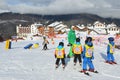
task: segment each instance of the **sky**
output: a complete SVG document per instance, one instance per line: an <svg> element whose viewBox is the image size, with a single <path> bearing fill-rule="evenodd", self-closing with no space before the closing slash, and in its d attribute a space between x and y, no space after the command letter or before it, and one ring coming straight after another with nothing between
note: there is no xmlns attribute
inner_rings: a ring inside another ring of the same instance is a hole
<svg viewBox="0 0 120 80"><path fill-rule="evenodd" d="M66 14L83 13L89 13L96 14L103 17L107 17L120 18L120 0L0 0L0 13L7 12L23 13L21 14L27 13L38 14L47 15L62 14Z"/></svg>

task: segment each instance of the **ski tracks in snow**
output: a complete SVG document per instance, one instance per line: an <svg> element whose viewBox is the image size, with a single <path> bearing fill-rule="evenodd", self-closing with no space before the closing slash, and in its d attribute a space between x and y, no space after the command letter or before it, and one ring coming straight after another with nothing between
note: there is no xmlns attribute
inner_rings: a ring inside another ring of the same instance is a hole
<svg viewBox="0 0 120 80"><path fill-rule="evenodd" d="M116 76L108 74L102 72L102 75L109 77L120 79L120 77L118 76Z"/></svg>

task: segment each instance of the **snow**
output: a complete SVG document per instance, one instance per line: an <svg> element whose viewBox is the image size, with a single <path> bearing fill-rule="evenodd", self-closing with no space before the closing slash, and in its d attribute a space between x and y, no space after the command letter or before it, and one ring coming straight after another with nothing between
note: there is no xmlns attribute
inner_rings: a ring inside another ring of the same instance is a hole
<svg viewBox="0 0 120 80"><path fill-rule="evenodd" d="M81 69L81 67L77 64L74 68L73 63L73 58L66 58L66 63L67 65L64 71L63 71L62 66L61 64L57 70L55 70L55 64L54 51L60 41L64 41L65 45L65 51L67 55L70 47L67 47L67 40L63 38L61 39L53 39L55 40L55 44L54 45L52 44L50 38L49 41L50 42L48 46L49 50L44 51L43 49L42 51L42 42L43 42L42 38L39 40L32 40L16 41L18 42L12 41L12 49L6 50L4 49L5 45L5 42L1 42L0 45L0 80L120 80L120 73L119 75L120 70L119 66L120 62L120 50L116 49L116 51L114 55L117 63L119 64L115 65L112 65L104 63L104 62L106 58L106 49L107 45L98 43L96 44L94 41L94 48L95 46L94 55L95 59L93 61L95 68L99 73L98 74L89 72L91 76L90 77L83 74L79 72ZM24 49L24 45L25 46L30 43L34 44L35 43L39 43L39 46L41 47L34 49L36 48L30 49ZM81 40L83 46L84 43L85 42Z"/></svg>
<svg viewBox="0 0 120 80"><path fill-rule="evenodd" d="M47 26L54 27L61 24L63 22L59 22L57 21Z"/></svg>

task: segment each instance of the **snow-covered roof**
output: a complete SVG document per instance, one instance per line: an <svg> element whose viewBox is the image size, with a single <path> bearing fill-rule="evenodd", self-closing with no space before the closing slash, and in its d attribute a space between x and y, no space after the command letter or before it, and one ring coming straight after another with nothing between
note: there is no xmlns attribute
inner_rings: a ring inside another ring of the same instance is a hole
<svg viewBox="0 0 120 80"><path fill-rule="evenodd" d="M64 32L67 30L65 29L60 30L63 32Z"/></svg>
<svg viewBox="0 0 120 80"><path fill-rule="evenodd" d="M62 23L63 22L59 22L57 21L49 25L47 26L49 27L54 27Z"/></svg>
<svg viewBox="0 0 120 80"><path fill-rule="evenodd" d="M78 27L80 29L84 29L85 27L86 26L81 26L77 25L76 27Z"/></svg>
<svg viewBox="0 0 120 80"><path fill-rule="evenodd" d="M43 26L43 24L39 23L35 23L30 26L40 27L38 26Z"/></svg>
<svg viewBox="0 0 120 80"><path fill-rule="evenodd" d="M95 20L94 25L100 23L99 21L96 21Z"/></svg>
<svg viewBox="0 0 120 80"><path fill-rule="evenodd" d="M55 25L55 29L62 27L68 27L66 25L60 24L56 26Z"/></svg>
<svg viewBox="0 0 120 80"><path fill-rule="evenodd" d="M102 23L99 21L95 21L93 25L100 24L104 24L106 23Z"/></svg>
<svg viewBox="0 0 120 80"><path fill-rule="evenodd" d="M113 23L109 24L108 23L107 28L117 27L117 25Z"/></svg>
<svg viewBox="0 0 120 80"><path fill-rule="evenodd" d="M95 28L93 26L88 26L87 28L91 29Z"/></svg>

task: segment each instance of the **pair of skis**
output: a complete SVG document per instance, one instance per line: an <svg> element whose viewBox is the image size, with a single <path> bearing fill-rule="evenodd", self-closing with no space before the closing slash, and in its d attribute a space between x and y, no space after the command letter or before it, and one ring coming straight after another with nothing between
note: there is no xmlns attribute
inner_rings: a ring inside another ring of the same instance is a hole
<svg viewBox="0 0 120 80"><path fill-rule="evenodd" d="M116 62L110 62L106 61L104 62L112 65L117 64Z"/></svg>
<svg viewBox="0 0 120 80"><path fill-rule="evenodd" d="M85 71L85 72L81 70L82 71L78 71L82 73L83 73L88 76L90 76L89 72L88 72ZM99 72L97 71L90 71L90 72L97 73Z"/></svg>

